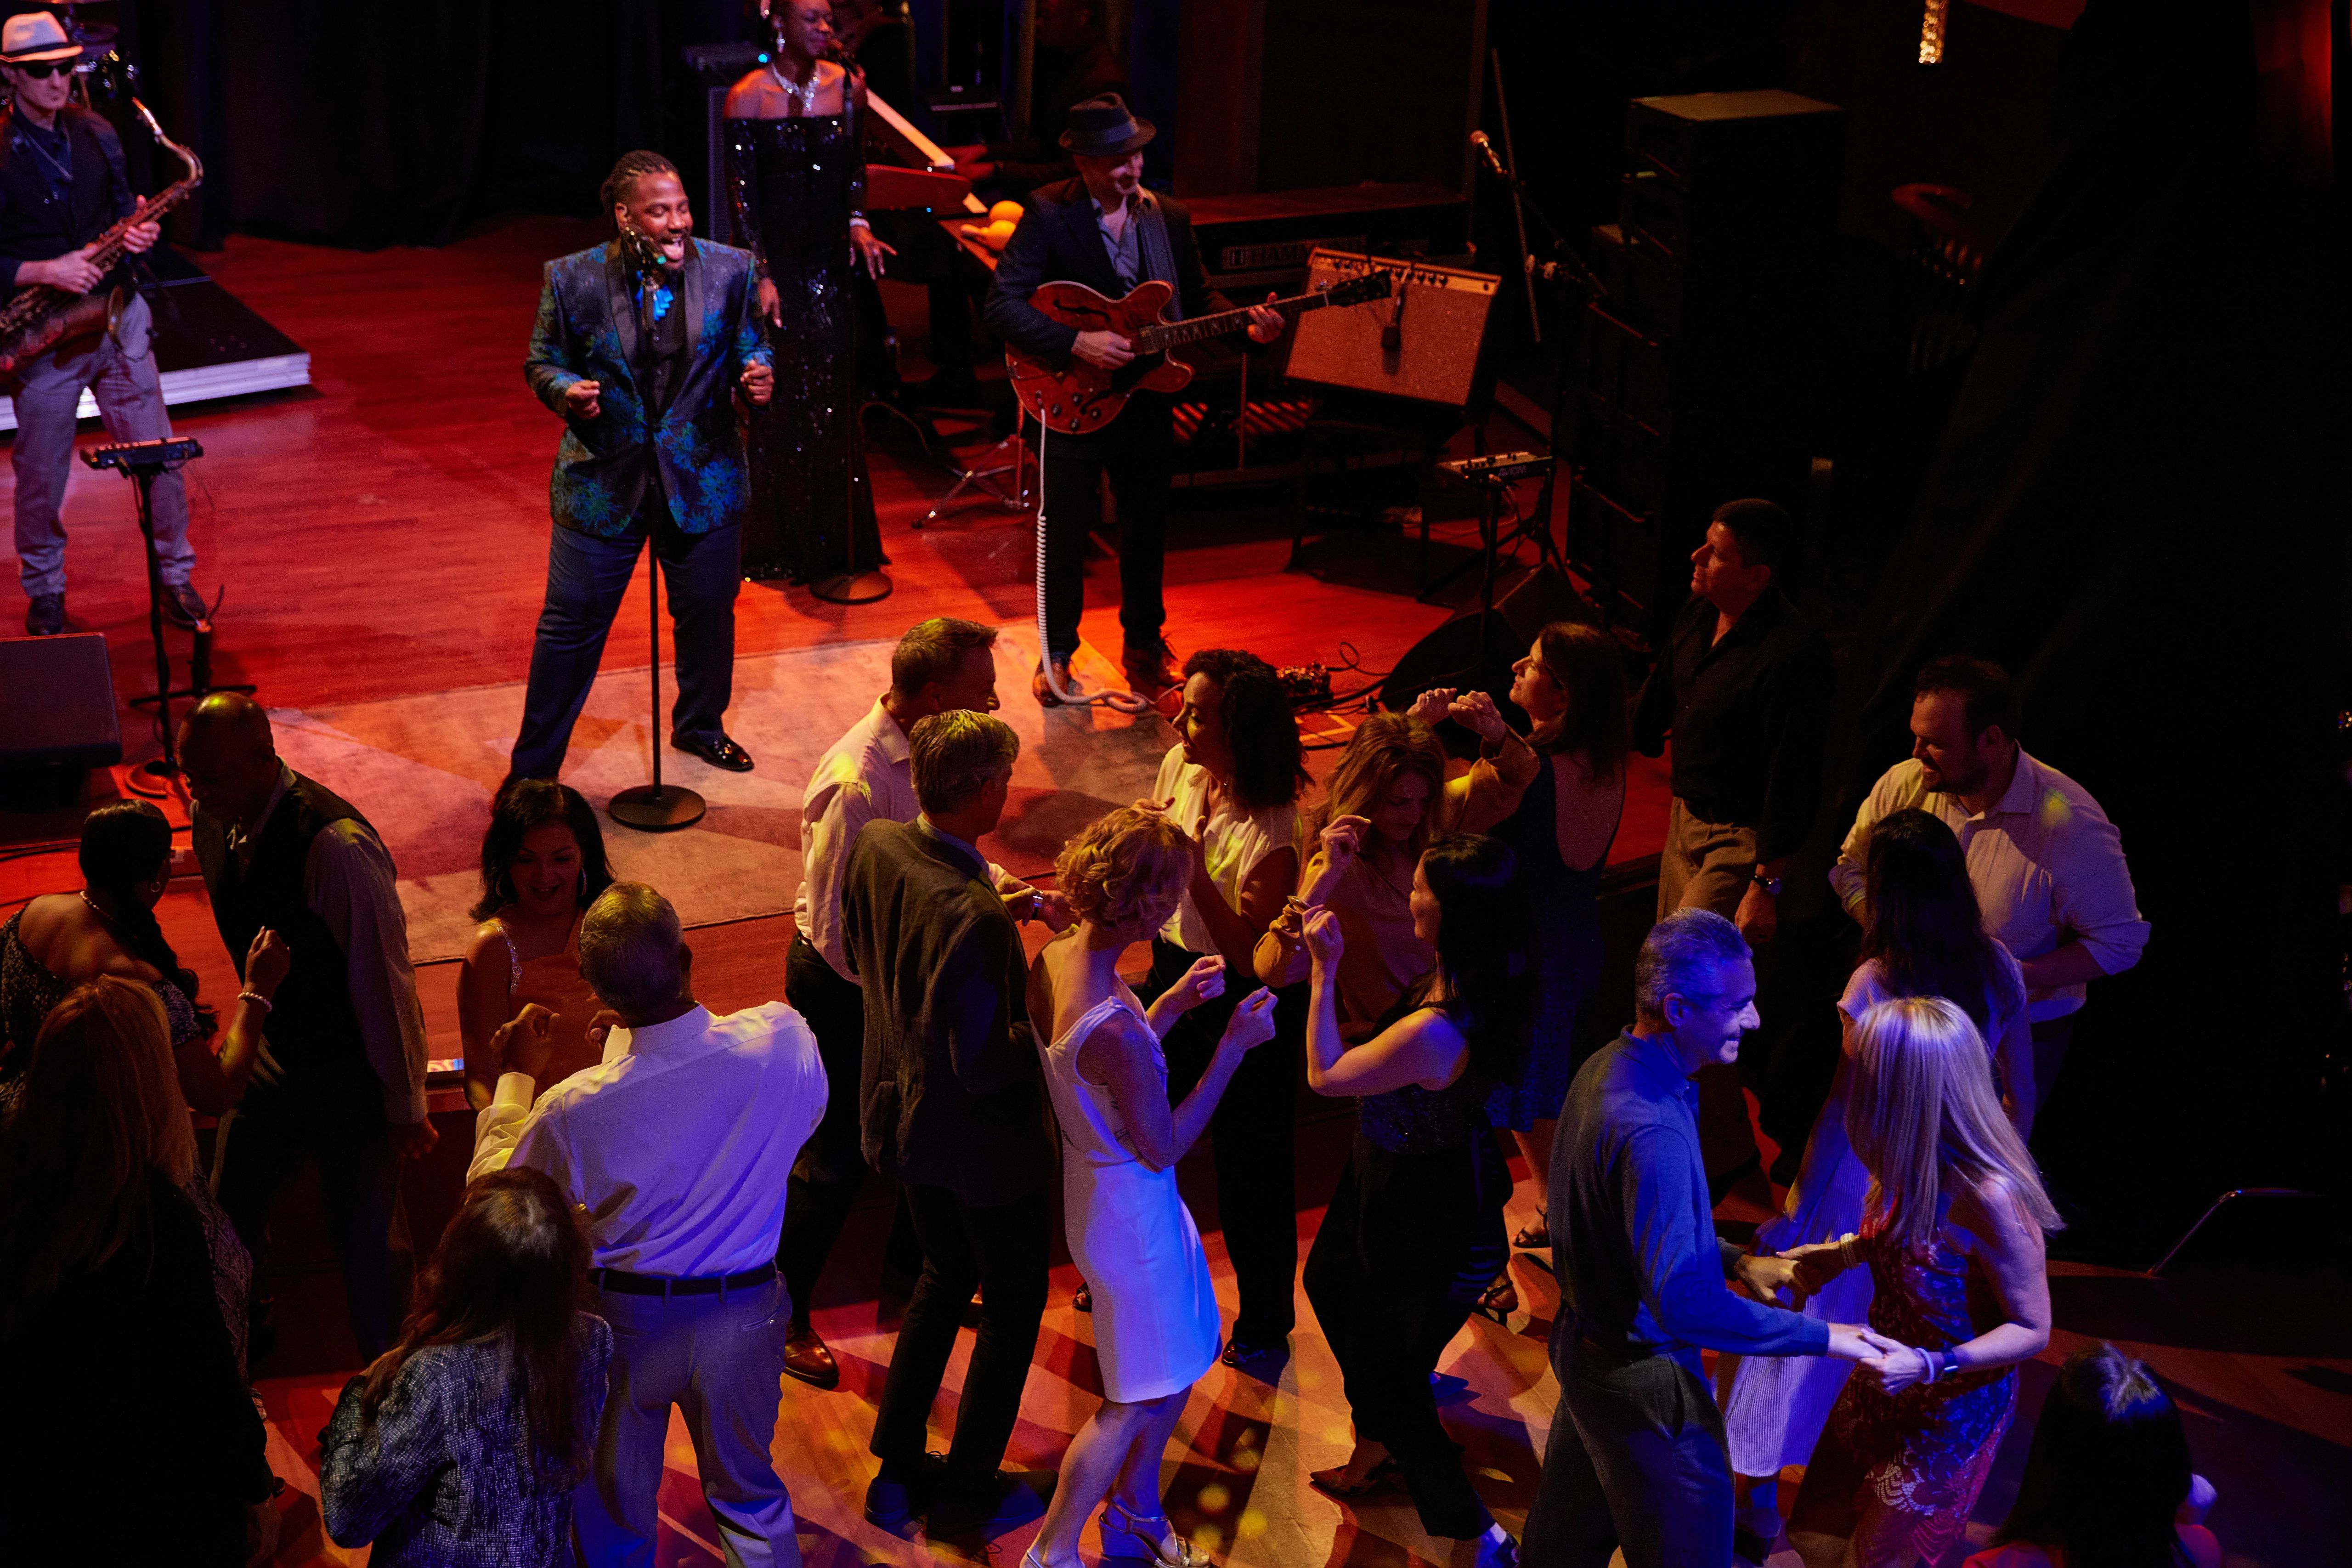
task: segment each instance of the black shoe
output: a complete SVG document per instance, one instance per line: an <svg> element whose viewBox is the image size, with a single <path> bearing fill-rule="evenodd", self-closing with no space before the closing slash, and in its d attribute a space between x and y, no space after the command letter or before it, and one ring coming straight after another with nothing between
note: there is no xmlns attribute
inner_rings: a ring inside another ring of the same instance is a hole
<svg viewBox="0 0 2352 1568"><path fill-rule="evenodd" d="M935 1453L925 1454L917 1477L913 1481L887 1480L878 1474L867 1486L863 1510L867 1521L887 1528L900 1527L927 1510L930 1496L937 1491L944 1470L944 1456Z"/></svg>
<svg viewBox="0 0 2352 1568"><path fill-rule="evenodd" d="M730 738L721 734L714 739L673 735L671 742L673 748L696 755L715 767L736 773L751 771L754 765L751 753Z"/></svg>
<svg viewBox="0 0 2352 1568"><path fill-rule="evenodd" d="M58 636L64 629L63 595L59 593L35 596L31 599L25 619L25 630L29 637Z"/></svg>
<svg viewBox="0 0 2352 1568"><path fill-rule="evenodd" d="M1733 1550L1735 1563L1761 1568L1772 1552L1772 1543L1745 1525L1735 1525Z"/></svg>
<svg viewBox="0 0 2352 1568"><path fill-rule="evenodd" d="M1277 1367L1288 1360L1289 1352L1286 1338L1263 1344L1246 1342L1237 1338L1231 1339L1220 1358L1223 1365L1238 1369L1256 1371L1263 1377L1262 1364L1271 1362Z"/></svg>
<svg viewBox="0 0 2352 1568"><path fill-rule="evenodd" d="M926 1511L926 1534L933 1538L980 1533L993 1533L1043 1515L1055 1479L1045 1476L1043 1497L1026 1476L1012 1476L1000 1469L978 1485L950 1489L943 1482L938 1498Z"/></svg>
<svg viewBox="0 0 2352 1568"><path fill-rule="evenodd" d="M194 630L201 623L209 623L211 607L198 592L188 583L162 584L162 608L166 618L184 629Z"/></svg>

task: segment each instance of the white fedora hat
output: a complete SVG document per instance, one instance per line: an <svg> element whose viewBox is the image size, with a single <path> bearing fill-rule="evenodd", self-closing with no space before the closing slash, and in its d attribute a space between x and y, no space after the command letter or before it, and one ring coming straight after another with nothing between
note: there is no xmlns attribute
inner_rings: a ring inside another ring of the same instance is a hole
<svg viewBox="0 0 2352 1568"><path fill-rule="evenodd" d="M70 40L54 15L45 10L22 13L9 17L0 27L0 63L20 63L79 58L85 50Z"/></svg>

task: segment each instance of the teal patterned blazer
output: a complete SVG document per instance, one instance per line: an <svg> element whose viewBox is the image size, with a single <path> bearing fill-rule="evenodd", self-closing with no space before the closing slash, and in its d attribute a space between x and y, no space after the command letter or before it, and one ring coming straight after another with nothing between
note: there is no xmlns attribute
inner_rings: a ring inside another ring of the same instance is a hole
<svg viewBox="0 0 2352 1568"><path fill-rule="evenodd" d="M747 363L772 363L752 299L754 257L747 251L689 237L680 291L686 316L686 371L657 429L650 430L634 365L639 356L639 328L628 275L614 243L548 261L525 370L527 384L544 405L562 414L564 389L583 379L600 383L600 412L594 419L568 418L551 479L551 510L556 523L600 537L623 537L632 522L627 499L648 440L654 444L675 522L683 533L699 534L741 521L748 501L748 468L731 396Z"/></svg>

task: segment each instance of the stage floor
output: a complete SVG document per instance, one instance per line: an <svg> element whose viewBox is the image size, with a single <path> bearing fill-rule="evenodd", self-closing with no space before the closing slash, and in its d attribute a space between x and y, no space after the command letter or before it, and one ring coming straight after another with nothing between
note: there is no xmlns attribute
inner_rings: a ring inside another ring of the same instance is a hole
<svg viewBox="0 0 2352 1568"><path fill-rule="evenodd" d="M215 677L250 680L276 709L344 709L514 682L526 668L545 574L547 479L558 426L525 389L520 371L543 259L593 241L584 225L532 217L442 249L351 253L237 237L203 262L216 279L312 353L313 386L174 413L207 452L188 472L200 588L226 584ZM2218 1295L2061 1265L2056 1341L2025 1379L2029 1417L2066 1350L2100 1333L2154 1361L2184 1402L2200 1465L2222 1489L2213 1522L2239 1563L2315 1561L2309 1543L2352 1537L2352 1509L2339 1486L2352 1436L2352 1355L2340 1297ZM1401 1505L1346 1511L1305 1486L1305 1470L1343 1458L1348 1429L1335 1371L1308 1315L1278 1385L1218 1369L1198 1389L1181 1431L1170 1492L1181 1521L1235 1564L1385 1565L1449 1561ZM748 657L894 637L920 617L949 613L1003 626L1032 614L1031 534L1017 516L977 503L923 531L911 526L950 483L940 469L877 447L874 487L897 593L878 605L838 607L777 585L749 584L739 606L739 649ZM1342 638L1380 671L1449 614L1409 596L1286 573L1287 533L1216 527L1171 542L1168 632L1180 649L1242 645L1281 665L1338 661ZM820 1306L845 1367L843 1388L827 1395L788 1384L776 1450L803 1519L809 1562L829 1568L961 1555L884 1536L859 1519L872 1402L888 1350L870 1300ZM1447 1413L1494 1510L1516 1528L1529 1498L1557 1392L1542 1353L1557 1300L1548 1276L1523 1258L1513 1265L1525 1309L1505 1327L1475 1321L1448 1350L1444 1370L1464 1381ZM70 621L108 635L121 697L149 689L142 573L128 486L77 467L68 503ZM1095 1397L1089 1328L1068 1306L1075 1277L1062 1270L1009 1465L1048 1468ZM787 913L698 930L697 984L714 1006L737 1007L781 994ZM278 1470L299 1489L315 1489L315 1438L346 1372L286 1376L284 1348L261 1373ZM0 817L0 916L32 894L77 886L69 841L79 813ZM682 1436L672 1442L662 1563L714 1562L716 1539ZM234 986L197 880L175 879L160 915L215 997ZM1666 809L1662 767L1638 763L1618 860L1655 854ZM419 971L436 1056L456 1055L453 963ZM1979 1542L2011 1496L2031 1425L2013 1426L1971 1532ZM1084 629L1097 647L1117 644L1116 573L1096 561ZM608 672L646 663L642 612L622 615L604 660ZM281 1300L340 1312L331 1274L273 1281ZM142 720L122 710L131 761L155 753ZM10 560L0 566L7 631L23 611ZM1751 1190L1723 1212L1752 1222L1772 1194ZM1531 1220L1537 1195L1523 1175L1511 1223ZM1011 1562L1027 1543L1025 1528L998 1542L996 1561ZM665 762L689 778L700 765L673 752ZM1211 1231L1220 1291L1232 1280ZM1301 1237L1311 1237L1320 1210L1300 1211ZM331 1547L318 1561L363 1561ZM920 293L893 289L893 310Z"/></svg>

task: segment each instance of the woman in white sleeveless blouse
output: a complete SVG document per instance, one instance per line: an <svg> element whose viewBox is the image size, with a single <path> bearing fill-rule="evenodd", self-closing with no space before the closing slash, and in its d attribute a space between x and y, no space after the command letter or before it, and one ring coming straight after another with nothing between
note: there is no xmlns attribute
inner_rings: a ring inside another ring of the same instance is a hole
<svg viewBox="0 0 2352 1568"><path fill-rule="evenodd" d="M1203 957L1147 1011L1117 973L1121 954L1170 919L1192 868L1192 851L1184 833L1160 813L1129 807L1099 820L1066 846L1056 864L1061 890L1078 924L1042 952L1031 973L1029 1015L1037 1023L1045 1076L1062 1132L1065 1222L1070 1254L1093 1289L1093 1323L1105 1402L1072 1441L1038 1538L1024 1560L1028 1568L1068 1568L1078 1563L1079 1533L1097 1500L1106 1500L1100 1526L1105 1553L1182 1568L1209 1561L1169 1525L1159 1490L1162 1456L1193 1384L1217 1359L1220 1319L1205 1253L1193 1220L1177 1191L1174 1164L1200 1136L1244 1054L1274 1035L1273 994L1261 988L1241 1001L1198 1084L1178 1107L1169 1107L1160 1038L1183 1013L1223 992L1223 959Z"/></svg>

